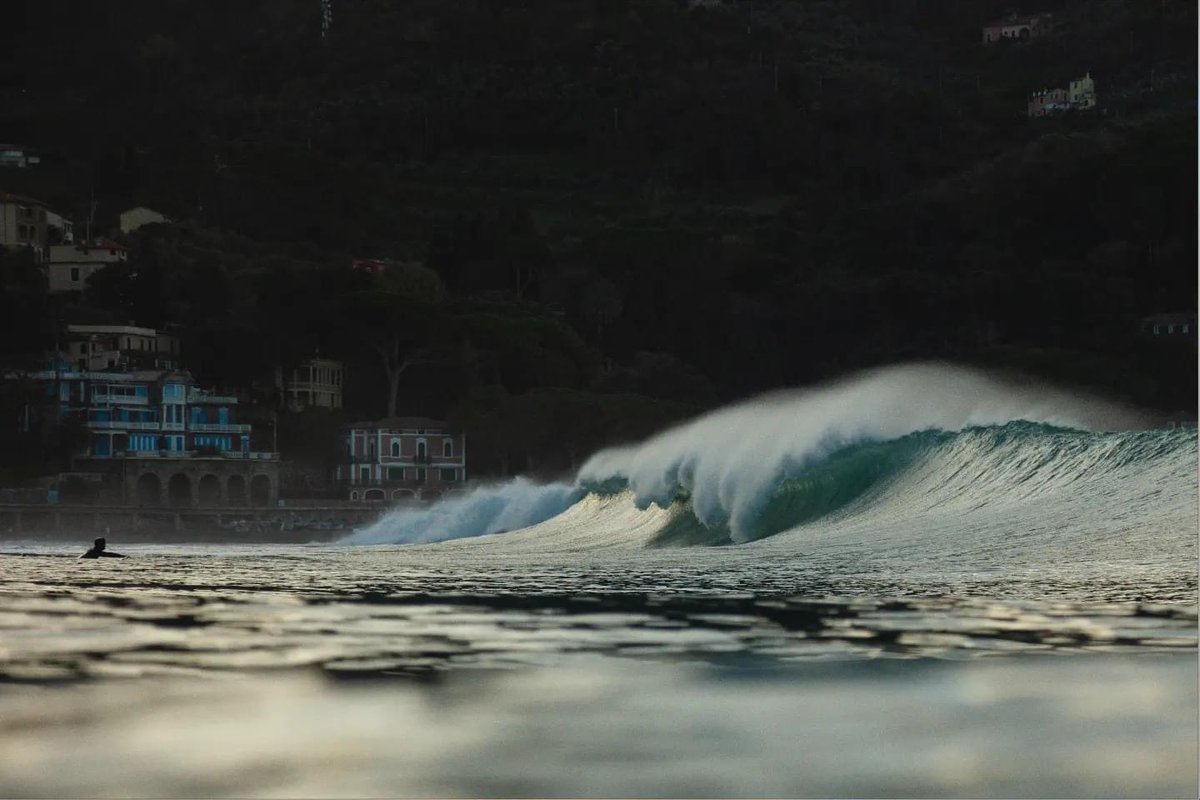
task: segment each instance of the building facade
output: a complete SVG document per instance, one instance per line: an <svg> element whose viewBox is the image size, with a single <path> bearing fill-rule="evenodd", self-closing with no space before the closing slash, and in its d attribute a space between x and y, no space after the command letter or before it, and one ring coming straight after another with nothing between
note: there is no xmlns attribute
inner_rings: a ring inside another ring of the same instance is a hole
<svg viewBox="0 0 1200 800"><path fill-rule="evenodd" d="M1096 95L1095 82L1088 72L1081 78L1070 81L1068 89L1057 88L1038 91L1031 94L1027 106L1028 117L1041 117L1064 113L1068 111L1083 111L1096 108Z"/></svg>
<svg viewBox="0 0 1200 800"><path fill-rule="evenodd" d="M1035 92L1030 96L1027 106L1027 113L1029 117L1042 117L1065 112L1070 108L1067 90L1059 89L1048 89Z"/></svg>
<svg viewBox="0 0 1200 800"><path fill-rule="evenodd" d="M250 450L252 426L235 421L236 397L213 394L197 387L188 372L169 370L109 371L84 370L67 361L58 360L48 369L26 376L45 388L46 403L26 407L23 422L27 431L46 424L77 423L86 439L75 461L77 471L101 475L120 475L124 502L153 506L275 505L278 498L278 454Z"/></svg>
<svg viewBox="0 0 1200 800"><path fill-rule="evenodd" d="M14 144L0 144L0 167L23 169L38 165L40 161L40 157L26 146Z"/></svg>
<svg viewBox="0 0 1200 800"><path fill-rule="evenodd" d="M1052 16L1048 14L1039 14L1024 16L1012 14L1005 18L991 22L984 26L982 30L982 41L985 46L1005 41L1026 41L1044 36L1050 33L1052 26Z"/></svg>
<svg viewBox="0 0 1200 800"><path fill-rule="evenodd" d="M336 468L336 479L345 487L349 500L363 502L382 502L436 497L460 487L466 479L466 439L464 434L453 432L445 422L421 417L397 417L353 425L347 430L346 449L347 462Z"/></svg>
<svg viewBox="0 0 1200 800"><path fill-rule="evenodd" d="M45 204L33 198L0 192L0 245L9 248L30 248L35 252L39 261L43 261L48 245L48 210Z"/></svg>
<svg viewBox="0 0 1200 800"><path fill-rule="evenodd" d="M90 242L49 246L49 260L46 266L49 280L49 291L54 292L82 292L86 287L86 281L94 273L110 265L127 261L128 249L118 243L107 239L102 239Z"/></svg>
<svg viewBox="0 0 1200 800"><path fill-rule="evenodd" d="M179 342L176 336L153 329L130 326L96 325L67 325L67 342L63 356L80 371L91 372L116 369L121 370L134 368L171 370L177 366L179 355Z"/></svg>
<svg viewBox="0 0 1200 800"><path fill-rule="evenodd" d="M1096 107L1096 94L1095 83L1088 72L1083 77L1070 81L1068 92L1068 98L1071 108L1078 110L1087 110Z"/></svg>
<svg viewBox="0 0 1200 800"><path fill-rule="evenodd" d="M275 380L276 390L284 395L286 407L290 410L297 411L307 408L322 408L334 410L342 409L344 379L345 375L344 366L340 361L316 357L304 362L291 371L291 380L285 383L282 369L276 369Z"/></svg>
<svg viewBox="0 0 1200 800"><path fill-rule="evenodd" d="M127 234L145 225L157 223L170 223L170 219L161 213L145 207L139 206L122 212L119 216L119 223L121 232Z"/></svg>

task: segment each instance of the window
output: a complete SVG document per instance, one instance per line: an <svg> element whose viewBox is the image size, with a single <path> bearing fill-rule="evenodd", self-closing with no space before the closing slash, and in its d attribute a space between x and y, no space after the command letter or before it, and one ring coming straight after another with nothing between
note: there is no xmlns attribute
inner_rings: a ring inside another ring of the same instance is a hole
<svg viewBox="0 0 1200 800"><path fill-rule="evenodd" d="M370 466L362 466L360 469L360 481L363 483L370 483Z"/></svg>
<svg viewBox="0 0 1200 800"><path fill-rule="evenodd" d="M74 267L70 269L70 280L73 282L78 282L80 278L80 268Z"/></svg>
<svg viewBox="0 0 1200 800"><path fill-rule="evenodd" d="M424 468L416 469L416 478L417 482L422 483L426 482L426 471Z"/></svg>
<svg viewBox="0 0 1200 800"><path fill-rule="evenodd" d="M391 456L394 458L398 458L400 455L400 445L399 441L393 440L391 443Z"/></svg>
<svg viewBox="0 0 1200 800"><path fill-rule="evenodd" d="M443 443L443 457L453 457L453 443L448 440Z"/></svg>
<svg viewBox="0 0 1200 800"><path fill-rule="evenodd" d="M426 442L422 440L417 442L416 449L416 455L418 459L423 459L427 457L427 451Z"/></svg>
<svg viewBox="0 0 1200 800"><path fill-rule="evenodd" d="M440 479L444 482L452 482L456 480L456 470L452 468L442 468L440 471Z"/></svg>
<svg viewBox="0 0 1200 800"><path fill-rule="evenodd" d="M404 468L391 467L387 472L389 481L400 481L404 480Z"/></svg>

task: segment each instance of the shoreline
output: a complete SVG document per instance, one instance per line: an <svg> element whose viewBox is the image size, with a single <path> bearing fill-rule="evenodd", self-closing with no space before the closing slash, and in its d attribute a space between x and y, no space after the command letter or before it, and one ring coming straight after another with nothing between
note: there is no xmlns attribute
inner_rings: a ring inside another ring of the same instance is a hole
<svg viewBox="0 0 1200 800"><path fill-rule="evenodd" d="M303 506L272 508L161 508L157 507L0 504L0 541L78 542L96 536L106 536L114 541L169 543L241 542L254 543L302 543L335 541L378 519L392 507Z"/></svg>

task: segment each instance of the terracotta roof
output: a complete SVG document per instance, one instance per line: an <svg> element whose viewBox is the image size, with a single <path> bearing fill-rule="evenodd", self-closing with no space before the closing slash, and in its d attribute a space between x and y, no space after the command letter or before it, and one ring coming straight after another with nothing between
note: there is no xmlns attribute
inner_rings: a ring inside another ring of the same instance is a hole
<svg viewBox="0 0 1200 800"><path fill-rule="evenodd" d="M444 421L431 418L411 416L405 417L398 416L373 421L357 422L348 427L358 429L436 429L449 430L449 425Z"/></svg>
<svg viewBox="0 0 1200 800"><path fill-rule="evenodd" d="M46 208L47 204L34 198L0 191L0 202L7 202L38 205Z"/></svg>

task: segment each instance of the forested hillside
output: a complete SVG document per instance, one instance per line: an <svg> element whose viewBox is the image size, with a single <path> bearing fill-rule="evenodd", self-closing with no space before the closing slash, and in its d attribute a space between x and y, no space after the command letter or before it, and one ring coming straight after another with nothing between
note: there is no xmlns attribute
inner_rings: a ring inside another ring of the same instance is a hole
<svg viewBox="0 0 1200 800"><path fill-rule="evenodd" d="M981 46L980 26L1011 9L1011 0L749 0L696 9L672 0L332 0L332 24L323 35L320 0L121 0L17 0L0 36L0 140L36 145L44 157L38 169L0 172L0 189L35 195L80 221L95 198L96 230L108 231L128 205L151 205L178 221L134 234L129 268L97 278L82 301L44 312L14 255L6 258L4 281L14 327L24 314L181 325L188 363L208 383L244 388L268 369L322 351L347 359L352 377L348 402L361 416L382 416L395 392L401 413L447 415L471 431L482 471L559 470L600 444L634 436L723 400L904 359L939 358L1009 367L1095 388L1173 413L1196 406L1196 351L1140 336L1139 321L1147 315L1196 309L1196 3L1192 0L1048 0L1020 11L1054 13L1053 35L1029 42ZM1039 119L1025 116L1027 95L1087 74L1097 81L1098 108ZM388 259L388 272L376 280L350 269L353 258Z"/></svg>

